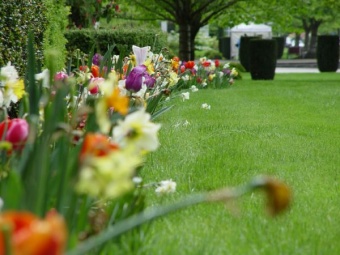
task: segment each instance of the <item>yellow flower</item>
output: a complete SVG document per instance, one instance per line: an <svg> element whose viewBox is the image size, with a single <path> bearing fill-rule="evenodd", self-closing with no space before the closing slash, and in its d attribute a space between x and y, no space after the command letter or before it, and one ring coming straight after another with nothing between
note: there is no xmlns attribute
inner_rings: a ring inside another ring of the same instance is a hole
<svg viewBox="0 0 340 255"><path fill-rule="evenodd" d="M123 115L125 115L128 113L129 105L129 98L125 96L120 95L120 90L117 86L109 96L105 97L106 101L106 104L109 108L112 107L114 111L118 112Z"/></svg>
<svg viewBox="0 0 340 255"><path fill-rule="evenodd" d="M148 58L144 63L144 64L147 68L147 72L150 74L153 74L155 71L154 66L150 58Z"/></svg>
<svg viewBox="0 0 340 255"><path fill-rule="evenodd" d="M133 67L135 67L137 62L136 61L136 56L133 54L129 56Z"/></svg>
<svg viewBox="0 0 340 255"><path fill-rule="evenodd" d="M24 81L21 79L12 84L13 93L15 94L19 101L22 98L25 93Z"/></svg>
<svg viewBox="0 0 340 255"><path fill-rule="evenodd" d="M173 71L172 70L169 74L169 85L170 87L175 85L175 83L176 85L179 79L177 73Z"/></svg>
<svg viewBox="0 0 340 255"><path fill-rule="evenodd" d="M216 74L211 74L208 76L208 80L211 81L215 78Z"/></svg>
<svg viewBox="0 0 340 255"><path fill-rule="evenodd" d="M111 152L106 156L94 157L90 160L86 161L86 163L81 169L78 182L76 185L76 189L79 193L88 195L92 197L103 199L113 199L121 196L133 189L134 185L132 178L136 169L142 162L142 158L132 150L117 150Z"/></svg>

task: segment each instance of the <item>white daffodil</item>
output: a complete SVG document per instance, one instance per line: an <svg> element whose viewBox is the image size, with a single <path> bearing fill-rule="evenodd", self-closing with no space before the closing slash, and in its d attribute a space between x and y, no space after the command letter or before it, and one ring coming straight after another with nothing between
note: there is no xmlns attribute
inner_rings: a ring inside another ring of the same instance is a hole
<svg viewBox="0 0 340 255"><path fill-rule="evenodd" d="M181 92L181 97L183 101L188 100L189 100L190 96L190 93L188 92L183 92L182 94Z"/></svg>
<svg viewBox="0 0 340 255"><path fill-rule="evenodd" d="M19 78L18 72L17 71L15 67L11 65L11 62L8 62L8 64L0 69L0 80L6 80L8 82L16 82Z"/></svg>
<svg viewBox="0 0 340 255"><path fill-rule="evenodd" d="M183 124L184 127L188 127L186 126L190 125L190 121L189 123L186 119L185 122Z"/></svg>
<svg viewBox="0 0 340 255"><path fill-rule="evenodd" d="M177 186L176 182L175 182L170 179L171 180L167 180L159 182L158 186L155 190L155 192L161 195L164 194L174 193L176 190L176 186Z"/></svg>
<svg viewBox="0 0 340 255"><path fill-rule="evenodd" d="M184 81L188 81L190 79L189 75L185 74L187 75L182 76L182 78Z"/></svg>
<svg viewBox="0 0 340 255"><path fill-rule="evenodd" d="M223 69L227 69L230 68L230 63L226 63L223 67Z"/></svg>
<svg viewBox="0 0 340 255"><path fill-rule="evenodd" d="M49 88L50 86L49 81L50 77L50 73L48 69L44 69L42 72L35 75L35 79L40 81L41 79L42 81L42 86L46 88Z"/></svg>
<svg viewBox="0 0 340 255"><path fill-rule="evenodd" d="M134 176L132 179L132 181L134 184L138 184L142 183L143 179L142 178L138 176Z"/></svg>
<svg viewBox="0 0 340 255"><path fill-rule="evenodd" d="M210 110L211 108L211 106L206 103L203 103L201 106L202 109L205 109Z"/></svg>
<svg viewBox="0 0 340 255"><path fill-rule="evenodd" d="M193 84L190 88L192 92L197 92L199 89L194 85Z"/></svg>
<svg viewBox="0 0 340 255"><path fill-rule="evenodd" d="M127 115L125 119L118 121L118 125L114 127L113 132L113 137L114 141L118 143L122 147L133 146L139 151L153 151L157 149L159 145L158 136L158 131L162 125L153 123L150 121L151 117L150 113L145 112L144 108Z"/></svg>

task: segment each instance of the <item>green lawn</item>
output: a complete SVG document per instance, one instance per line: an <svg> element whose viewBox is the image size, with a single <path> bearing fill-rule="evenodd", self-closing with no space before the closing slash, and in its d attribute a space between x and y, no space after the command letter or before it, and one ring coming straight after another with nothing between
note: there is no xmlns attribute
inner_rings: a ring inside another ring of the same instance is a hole
<svg viewBox="0 0 340 255"><path fill-rule="evenodd" d="M150 182L171 179L177 182L177 193L166 197L160 197L155 194L153 189L147 190L147 202L149 206L170 203L188 194L244 183L256 175L265 174L274 176L286 182L293 190L293 203L290 210L276 218L269 218L265 213L263 193L250 194L238 202L238 214L220 204L204 204L177 212L165 218L157 220L151 225L139 254L215 254L253 254L290 254L319 254L332 255L340 254L340 75L335 73L321 74L277 74L274 81L252 81L247 73L242 80L238 81L229 89L209 89L191 93L189 101L175 100L175 107L155 121L162 124L160 135L161 148L150 155L141 173L145 182ZM200 109L202 103L211 104L211 110ZM187 120L190 125L183 125Z"/></svg>

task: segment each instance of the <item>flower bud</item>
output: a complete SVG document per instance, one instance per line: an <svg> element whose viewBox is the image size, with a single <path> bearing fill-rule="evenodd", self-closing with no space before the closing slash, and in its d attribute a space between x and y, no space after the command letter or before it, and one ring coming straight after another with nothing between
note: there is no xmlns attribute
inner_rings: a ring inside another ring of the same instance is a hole
<svg viewBox="0 0 340 255"><path fill-rule="evenodd" d="M17 118L15 119L9 119L4 121L0 123L0 139L3 140L10 142L13 146L14 151L15 150L20 150L23 148L28 136L29 132L29 126L26 120Z"/></svg>

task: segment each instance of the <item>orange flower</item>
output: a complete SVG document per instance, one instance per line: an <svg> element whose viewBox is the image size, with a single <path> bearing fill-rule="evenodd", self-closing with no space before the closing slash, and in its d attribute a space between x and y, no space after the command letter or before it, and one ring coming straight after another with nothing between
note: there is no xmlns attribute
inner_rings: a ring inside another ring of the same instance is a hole
<svg viewBox="0 0 340 255"><path fill-rule="evenodd" d="M84 140L80 154L80 160L83 161L86 156L94 156L98 157L105 156L111 152L111 151L116 150L118 149L118 145L114 143L111 142L108 137L102 134L96 133L89 133L85 136Z"/></svg>
<svg viewBox="0 0 340 255"><path fill-rule="evenodd" d="M9 211L0 215L0 254L5 254L5 242L4 229L9 227L10 244L11 254L16 255L63 255L66 243L67 233L66 225L63 219L56 211L52 210L46 216L44 220L38 219L36 216L29 212L21 212Z"/></svg>
<svg viewBox="0 0 340 255"><path fill-rule="evenodd" d="M120 95L120 91L118 87L115 87L111 95L106 98L106 104L108 107L108 108L112 107L114 111L121 113L119 114L126 115L128 112L129 102L129 98L125 96Z"/></svg>
<svg viewBox="0 0 340 255"><path fill-rule="evenodd" d="M94 77L100 77L100 73L99 70L100 72L99 66L95 65L92 65L91 68L91 72Z"/></svg>
<svg viewBox="0 0 340 255"><path fill-rule="evenodd" d="M180 61L178 57L173 57L171 61L172 67L172 68L176 73L178 71L179 65L179 61Z"/></svg>

